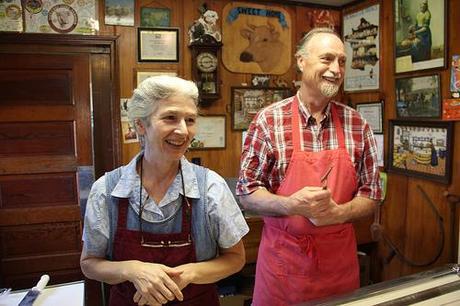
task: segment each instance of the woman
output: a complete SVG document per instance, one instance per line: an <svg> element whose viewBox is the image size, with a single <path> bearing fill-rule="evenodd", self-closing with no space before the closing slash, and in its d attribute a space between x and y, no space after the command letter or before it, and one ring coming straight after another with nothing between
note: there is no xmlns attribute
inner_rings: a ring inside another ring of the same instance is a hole
<svg viewBox="0 0 460 306"><path fill-rule="evenodd" d="M219 305L216 289L213 283L240 270L245 262L244 248L241 239L249 230L244 218L223 178L211 170L191 164L183 156L196 132L198 90L194 83L176 77L161 76L148 78L134 92L128 108L128 114L141 141L142 150L129 164L106 174L95 182L88 199L83 232L84 247L81 258L82 271L89 278L112 284L109 305L159 305L167 303L189 305Z"/></svg>

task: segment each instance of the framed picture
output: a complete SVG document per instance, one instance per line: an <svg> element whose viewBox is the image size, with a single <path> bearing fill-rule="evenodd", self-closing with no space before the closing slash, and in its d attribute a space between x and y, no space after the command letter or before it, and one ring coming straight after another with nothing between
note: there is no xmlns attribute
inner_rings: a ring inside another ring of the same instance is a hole
<svg viewBox="0 0 460 306"><path fill-rule="evenodd" d="M138 62L179 62L179 28L138 28Z"/></svg>
<svg viewBox="0 0 460 306"><path fill-rule="evenodd" d="M443 102L442 119L445 120L460 120L460 99L444 99Z"/></svg>
<svg viewBox="0 0 460 306"><path fill-rule="evenodd" d="M407 117L418 118L440 118L441 114L441 107L440 78L439 74L413 77L397 78L395 81L397 117L402 118Z"/></svg>
<svg viewBox="0 0 460 306"><path fill-rule="evenodd" d="M378 101L377 102L361 103L356 105L356 109L369 124L375 134L383 134L383 101Z"/></svg>
<svg viewBox="0 0 460 306"><path fill-rule="evenodd" d="M195 136L192 142L191 141L190 149L207 149L226 148L226 115L207 115L205 116L199 116L197 119L197 131Z"/></svg>
<svg viewBox="0 0 460 306"><path fill-rule="evenodd" d="M141 27L170 27L170 20L171 10L167 8L157 8L145 7L141 7L140 22Z"/></svg>
<svg viewBox="0 0 460 306"><path fill-rule="evenodd" d="M345 50L347 57L344 82L344 90L348 92L370 90L379 90L380 63L379 59L380 55L380 16L379 3L355 12L343 15L343 37L345 44Z"/></svg>
<svg viewBox="0 0 460 306"><path fill-rule="evenodd" d="M290 96L291 92L289 88L269 88L247 87L232 87L231 90L232 125L232 129L237 130L246 130L252 120L259 110L275 102L280 101Z"/></svg>
<svg viewBox="0 0 460 306"><path fill-rule="evenodd" d="M156 70L154 71L150 70L134 69L135 73L135 77L136 75L134 85L135 88L143 81L148 78L153 76L164 75L173 76L177 76L177 73L174 71L162 71Z"/></svg>
<svg viewBox="0 0 460 306"><path fill-rule="evenodd" d="M450 184L452 160L452 139L453 123L440 121L412 121L390 120L389 143L389 152L388 171L431 180L446 184Z"/></svg>
<svg viewBox="0 0 460 306"><path fill-rule="evenodd" d="M436 68L446 66L446 55L447 51L446 40L447 35L446 0L394 0L395 32L395 73L401 73Z"/></svg>

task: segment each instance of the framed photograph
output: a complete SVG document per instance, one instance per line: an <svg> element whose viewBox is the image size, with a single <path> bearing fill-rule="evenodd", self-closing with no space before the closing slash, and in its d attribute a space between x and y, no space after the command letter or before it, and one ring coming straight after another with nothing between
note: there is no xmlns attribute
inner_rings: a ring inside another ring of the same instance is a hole
<svg viewBox="0 0 460 306"><path fill-rule="evenodd" d="M143 81L148 78L153 76L164 75L173 76L177 76L177 73L174 71L162 71L156 70L154 71L148 70L134 69L135 73L134 75L136 76L134 84L135 88Z"/></svg>
<svg viewBox="0 0 460 306"><path fill-rule="evenodd" d="M199 116L197 119L197 131L195 137L191 143L190 149L207 149L226 148L226 115L207 115L205 116Z"/></svg>
<svg viewBox="0 0 460 306"><path fill-rule="evenodd" d="M138 28L138 62L179 62L179 28Z"/></svg>
<svg viewBox="0 0 460 306"><path fill-rule="evenodd" d="M343 15L343 37L345 44L345 50L347 57L344 82L344 90L349 92L360 91L378 90L380 77L380 48L379 44L380 38L380 16L379 3L355 12Z"/></svg>
<svg viewBox="0 0 460 306"><path fill-rule="evenodd" d="M377 102L361 103L356 105L356 109L369 124L375 134L383 134L383 101L378 101Z"/></svg>
<svg viewBox="0 0 460 306"><path fill-rule="evenodd" d="M232 130L246 130L252 120L259 110L275 102L280 101L292 95L290 88L269 88L247 87L232 87L231 90L232 125Z"/></svg>
<svg viewBox="0 0 460 306"><path fill-rule="evenodd" d="M105 24L110 25L130 26L134 26L134 1L130 0L105 0L105 21L104 19ZM74 1L68 1L64 3L72 2Z"/></svg>
<svg viewBox="0 0 460 306"><path fill-rule="evenodd" d="M445 68L446 64L447 43L446 39L447 35L446 0L394 0L395 32L395 73L401 73L436 68L440 67Z"/></svg>
<svg viewBox="0 0 460 306"><path fill-rule="evenodd" d="M170 20L171 10L168 8L157 8L145 7L141 7L140 22L141 27L170 27Z"/></svg>
<svg viewBox="0 0 460 306"><path fill-rule="evenodd" d="M453 141L452 142L453 123L440 121L412 121L390 120L389 143L389 152L388 171L402 174L431 180L446 184L450 183L451 176Z"/></svg>
<svg viewBox="0 0 460 306"><path fill-rule="evenodd" d="M441 105L440 78L439 74L413 77L397 78L395 81L397 117L402 118L410 117L413 118L440 118L441 114Z"/></svg>

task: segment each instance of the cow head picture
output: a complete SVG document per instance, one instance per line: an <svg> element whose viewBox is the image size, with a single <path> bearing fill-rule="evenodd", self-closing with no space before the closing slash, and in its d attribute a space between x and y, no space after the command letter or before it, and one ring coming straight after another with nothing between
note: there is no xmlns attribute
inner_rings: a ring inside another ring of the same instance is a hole
<svg viewBox="0 0 460 306"><path fill-rule="evenodd" d="M267 25L262 25L256 26L248 22L245 28L241 29L240 33L243 38L248 40L249 45L242 52L239 57L240 61L245 63L252 62L256 62L264 73L268 73L274 69L280 59L284 46L280 39L280 34L273 25L268 22Z"/></svg>

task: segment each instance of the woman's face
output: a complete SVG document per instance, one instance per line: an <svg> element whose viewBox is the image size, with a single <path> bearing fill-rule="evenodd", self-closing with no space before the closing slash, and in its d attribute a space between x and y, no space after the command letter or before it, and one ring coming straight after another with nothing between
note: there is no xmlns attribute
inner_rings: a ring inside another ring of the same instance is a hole
<svg viewBox="0 0 460 306"><path fill-rule="evenodd" d="M145 126L142 122L138 132L145 137L145 154L154 157L156 161L177 161L182 157L189 146L196 133L196 129L197 107L192 99L181 96L173 96L168 99L159 101L154 111L149 120L149 125Z"/></svg>

